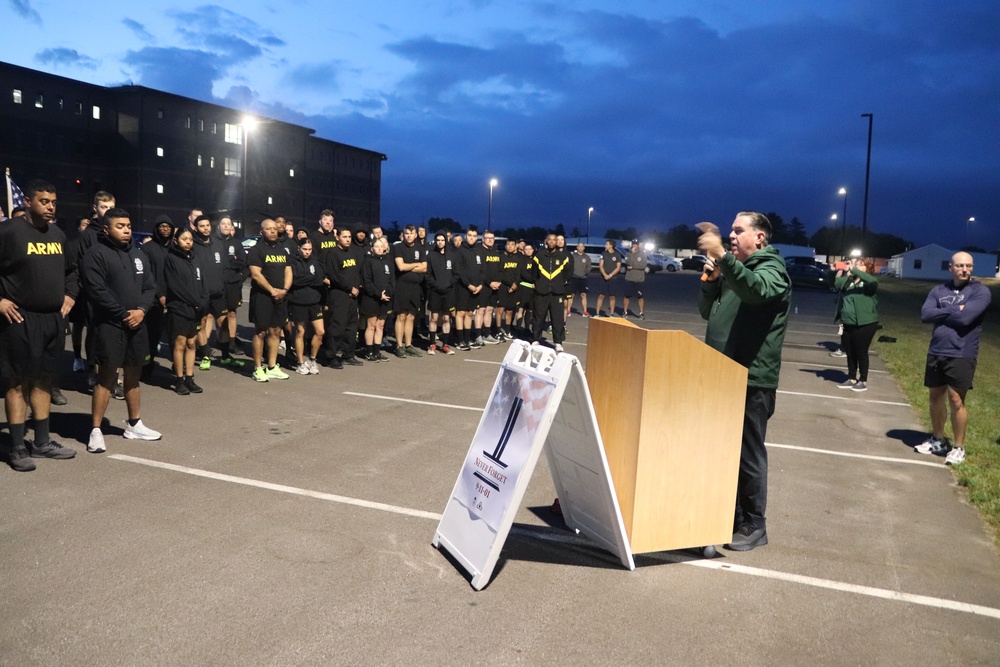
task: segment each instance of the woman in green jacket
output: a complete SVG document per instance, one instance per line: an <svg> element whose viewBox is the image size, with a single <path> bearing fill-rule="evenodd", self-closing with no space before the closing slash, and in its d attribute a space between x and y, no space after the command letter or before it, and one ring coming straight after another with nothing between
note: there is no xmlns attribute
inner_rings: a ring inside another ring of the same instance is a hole
<svg viewBox="0 0 1000 667"><path fill-rule="evenodd" d="M848 379L837 386L859 392L867 390L869 363L869 349L878 327L877 299L878 281L872 273L873 267L870 262L867 266L862 258L851 258L847 269L838 271L834 284L835 288L838 292L838 319L844 324L841 339L842 348L846 354L848 366Z"/></svg>

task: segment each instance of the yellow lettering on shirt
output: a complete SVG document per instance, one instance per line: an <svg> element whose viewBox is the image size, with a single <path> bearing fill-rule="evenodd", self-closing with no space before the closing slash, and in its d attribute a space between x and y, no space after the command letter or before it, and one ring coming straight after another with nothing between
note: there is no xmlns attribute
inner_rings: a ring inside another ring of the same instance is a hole
<svg viewBox="0 0 1000 667"><path fill-rule="evenodd" d="M287 255L266 255L264 259L265 263L287 263Z"/></svg>
<svg viewBox="0 0 1000 667"><path fill-rule="evenodd" d="M356 266L356 260L352 258L348 259L345 259L342 263L342 268L345 268L352 267Z"/></svg>
<svg viewBox="0 0 1000 667"><path fill-rule="evenodd" d="M33 243L29 242L27 245L27 255L59 255L63 254L62 245L58 242L41 242Z"/></svg>
<svg viewBox="0 0 1000 667"><path fill-rule="evenodd" d="M327 249L332 248L336 246L336 240L322 240L320 246L321 249Z"/></svg>

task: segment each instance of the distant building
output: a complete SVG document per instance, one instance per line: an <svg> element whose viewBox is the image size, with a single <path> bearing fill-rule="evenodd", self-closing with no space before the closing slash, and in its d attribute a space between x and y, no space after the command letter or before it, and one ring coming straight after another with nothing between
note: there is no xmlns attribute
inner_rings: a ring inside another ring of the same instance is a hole
<svg viewBox="0 0 1000 667"><path fill-rule="evenodd" d="M195 206L210 214L228 213L251 235L259 219L281 214L297 226L315 227L323 208L334 209L338 225L370 227L380 223L381 167L385 154L313 136L316 130L259 116L256 128L245 130L241 111L135 85L106 88L0 62L0 167L10 167L13 180L21 185L35 177L51 181L58 189L60 219L67 220L88 213L94 192L105 189L116 195L117 204L130 212L137 229L149 231L157 215L167 214L177 223Z"/></svg>
<svg viewBox="0 0 1000 667"><path fill-rule="evenodd" d="M909 279L944 280L951 278L949 270L949 263L956 250L951 250L936 244L931 244L892 256L888 262L888 268L896 277ZM969 253L973 256L974 268L973 275L977 277L997 278L997 255L985 253Z"/></svg>

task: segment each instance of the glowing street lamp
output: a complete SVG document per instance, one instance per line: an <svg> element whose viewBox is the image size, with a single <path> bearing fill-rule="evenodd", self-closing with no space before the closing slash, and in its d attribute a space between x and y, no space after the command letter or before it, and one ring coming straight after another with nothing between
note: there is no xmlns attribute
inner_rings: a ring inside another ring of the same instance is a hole
<svg viewBox="0 0 1000 667"><path fill-rule="evenodd" d="M845 187L841 187L838 192L839 195L844 197L843 216L841 221L842 229L841 247L842 251L842 257L846 252L846 222L847 218L846 214L847 208L847 190Z"/></svg>
<svg viewBox="0 0 1000 667"><path fill-rule="evenodd" d="M591 217L595 207L589 207L588 210L587 239L587 243L591 242L590 241L591 221Z"/></svg>
<svg viewBox="0 0 1000 667"><path fill-rule="evenodd" d="M494 188L498 185L498 181L496 178L492 178L489 182L489 194L488 217L488 221L487 230L492 230L492 208L493 194Z"/></svg>

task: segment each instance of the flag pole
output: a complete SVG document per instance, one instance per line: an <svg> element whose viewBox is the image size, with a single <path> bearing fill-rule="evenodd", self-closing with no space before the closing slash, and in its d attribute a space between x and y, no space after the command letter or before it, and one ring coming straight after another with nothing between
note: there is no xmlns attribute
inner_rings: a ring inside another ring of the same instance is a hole
<svg viewBox="0 0 1000 667"><path fill-rule="evenodd" d="M13 206L12 193L10 185L11 180L10 177L10 167L5 167L5 185L7 206L4 213L6 216L11 217Z"/></svg>

